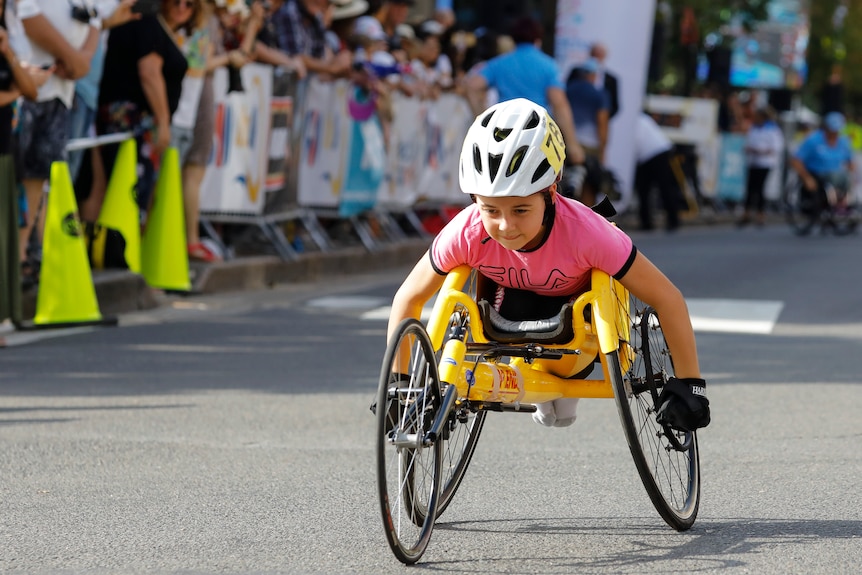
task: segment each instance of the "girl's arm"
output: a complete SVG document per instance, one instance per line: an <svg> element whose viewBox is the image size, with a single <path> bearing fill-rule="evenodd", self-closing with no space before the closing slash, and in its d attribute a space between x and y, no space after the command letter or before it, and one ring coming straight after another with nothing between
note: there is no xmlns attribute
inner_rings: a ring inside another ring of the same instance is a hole
<svg viewBox="0 0 862 575"><path fill-rule="evenodd" d="M654 308L659 316L663 332L673 358L674 371L677 378L701 378L697 354L695 338L686 303L679 289L649 260L639 251L630 269L620 281L633 295Z"/></svg>
<svg viewBox="0 0 862 575"><path fill-rule="evenodd" d="M423 306L443 284L445 276L438 274L431 265L428 252L426 252L418 262L397 291L394 297L388 325L387 338L388 340L401 322L407 318L419 319Z"/></svg>

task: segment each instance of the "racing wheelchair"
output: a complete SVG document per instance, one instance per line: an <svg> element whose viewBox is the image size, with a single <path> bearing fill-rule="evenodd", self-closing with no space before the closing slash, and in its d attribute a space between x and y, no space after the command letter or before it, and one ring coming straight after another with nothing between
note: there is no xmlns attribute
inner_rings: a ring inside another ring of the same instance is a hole
<svg viewBox="0 0 862 575"><path fill-rule="evenodd" d="M817 225L822 232L830 231L838 236L848 235L855 231L859 222L858 204L855 192L846 174L841 177L817 177L818 187L817 191L807 191L796 172L791 172L783 189L782 200L785 215L788 223L796 234L802 236L810 234Z"/></svg>
<svg viewBox="0 0 862 575"><path fill-rule="evenodd" d="M534 322L512 322L500 317L477 295L481 288L477 273L464 265L449 273L436 299L427 327L415 319L404 320L389 340L383 361L374 409L376 416L376 463L380 508L387 542L396 557L405 564L416 563L426 550L436 521L452 501L466 473L488 413L535 412L535 404L565 397L614 399L629 449L642 482L658 514L673 528L683 532L694 524L700 503L700 466L696 432L677 430L656 422L656 409L663 386L674 373L672 361L656 311L631 296L621 284L600 270L592 270L590 289L563 307L558 316ZM601 367L604 379L584 379L597 362Z"/></svg>

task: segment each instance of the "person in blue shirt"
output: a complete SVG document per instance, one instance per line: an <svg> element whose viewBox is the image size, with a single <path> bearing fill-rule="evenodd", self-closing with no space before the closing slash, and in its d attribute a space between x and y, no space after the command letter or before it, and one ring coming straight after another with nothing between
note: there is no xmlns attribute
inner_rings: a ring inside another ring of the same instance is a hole
<svg viewBox="0 0 862 575"><path fill-rule="evenodd" d="M524 98L550 110L565 142L567 159L576 165L584 162L584 153L577 139L572 113L562 80L562 76L556 61L540 49L543 32L541 24L530 16L524 16L515 21L509 33L516 45L514 50L488 60L478 73L469 75L466 80L467 97L473 111L477 115L486 108L486 91L490 86L498 90L500 102L520 98Z"/></svg>
<svg viewBox="0 0 862 575"><path fill-rule="evenodd" d="M584 148L586 173L579 198L584 204L593 205L602 186L608 132L610 101L606 91L595 86L596 76L600 63L591 58L573 68L566 82L566 94L572 113L573 121L577 127L579 143Z"/></svg>
<svg viewBox="0 0 862 575"><path fill-rule="evenodd" d="M826 189L829 184L846 193L850 186L850 177L854 170L852 146L848 137L841 134L845 124L845 117L840 112L831 112L824 117L822 127L805 138L791 159L791 165L798 174L806 191L817 194L817 201L820 206L826 205L827 201Z"/></svg>

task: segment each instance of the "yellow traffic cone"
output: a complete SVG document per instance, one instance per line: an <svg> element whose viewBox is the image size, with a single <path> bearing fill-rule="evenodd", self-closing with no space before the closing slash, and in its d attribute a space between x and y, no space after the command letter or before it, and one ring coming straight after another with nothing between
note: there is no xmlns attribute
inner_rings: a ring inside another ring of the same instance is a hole
<svg viewBox="0 0 862 575"><path fill-rule="evenodd" d="M114 229L121 233L125 241L124 257L131 272L141 273L141 252L140 211L135 198L135 186L137 182L137 160L136 143L133 138L123 142L120 146L97 223L104 227ZM102 244L102 253L104 253L104 244Z"/></svg>
<svg viewBox="0 0 862 575"><path fill-rule="evenodd" d="M151 209L142 241L142 275L150 286L173 291L187 291L191 289L188 258L179 156L176 148L169 147L163 155Z"/></svg>
<svg viewBox="0 0 862 575"><path fill-rule="evenodd" d="M68 165L64 162L54 162L51 167L50 183L43 243L43 252L34 325L41 327L58 327L76 325L109 324L117 323L115 319L103 319L99 309L87 255L85 240L83 236Z"/></svg>

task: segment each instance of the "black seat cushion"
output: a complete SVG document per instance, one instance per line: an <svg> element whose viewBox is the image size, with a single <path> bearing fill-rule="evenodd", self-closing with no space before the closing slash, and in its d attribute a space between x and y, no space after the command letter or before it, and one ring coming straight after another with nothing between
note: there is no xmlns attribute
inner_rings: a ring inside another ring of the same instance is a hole
<svg viewBox="0 0 862 575"><path fill-rule="evenodd" d="M571 342L575 337L573 322L573 303L564 304L557 315L545 319L531 320L509 320L500 315L485 298L477 302L479 310L485 337L491 341L508 344L525 343L558 344L565 344Z"/></svg>

